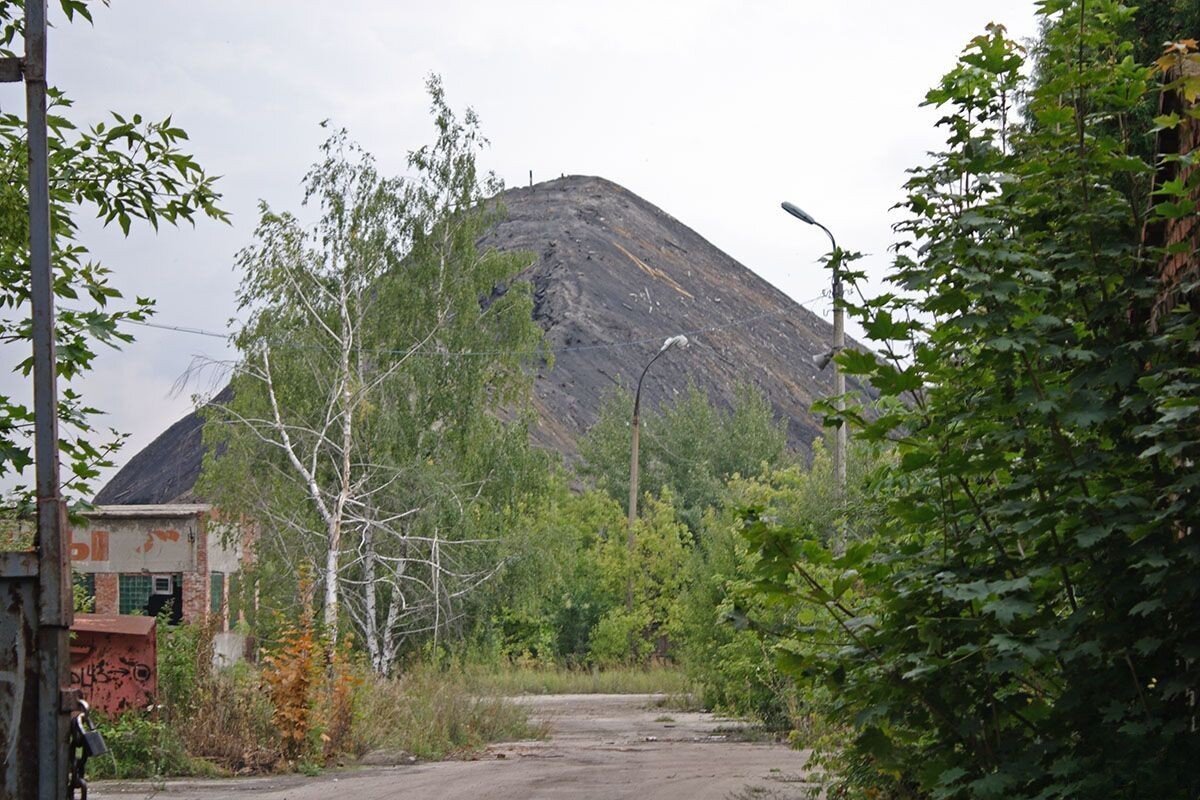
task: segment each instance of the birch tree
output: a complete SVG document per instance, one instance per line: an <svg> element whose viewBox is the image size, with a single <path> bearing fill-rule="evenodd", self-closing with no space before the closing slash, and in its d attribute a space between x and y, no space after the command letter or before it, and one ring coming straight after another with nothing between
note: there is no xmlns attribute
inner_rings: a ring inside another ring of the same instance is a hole
<svg viewBox="0 0 1200 800"><path fill-rule="evenodd" d="M502 560L498 531L523 492L535 487L540 461L530 452L524 421L532 375L524 366L539 355L540 337L525 284L507 285L530 259L476 248L474 243L497 216L498 180L478 174L474 158L484 143L473 111L459 119L446 104L440 81L428 81L437 138L408 156L411 178L383 177L373 159L339 132L332 135L305 181L305 205L317 212L315 224L305 225L299 214L277 213L264 205L253 243L238 256L243 278L238 299L248 321L233 336L241 356L234 370L232 401L212 405L205 434L210 447L200 491L218 503L258 520L265 535L261 545L288 573L307 568L320 579L324 625L332 642L342 621L354 624L377 671L387 672L410 637L452 630L472 589L495 574ZM493 413L503 406L507 423Z"/></svg>

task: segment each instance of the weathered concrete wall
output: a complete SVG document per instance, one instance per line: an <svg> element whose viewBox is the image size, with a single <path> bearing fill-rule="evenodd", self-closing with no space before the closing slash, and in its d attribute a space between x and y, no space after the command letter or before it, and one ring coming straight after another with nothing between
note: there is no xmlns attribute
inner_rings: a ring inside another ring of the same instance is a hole
<svg viewBox="0 0 1200 800"><path fill-rule="evenodd" d="M215 635L213 641L213 666L219 668L229 666L245 659L246 637L242 634L231 632L223 632Z"/></svg>
<svg viewBox="0 0 1200 800"><path fill-rule="evenodd" d="M240 572L250 558L254 533L250 527L225 520L208 504L131 506L99 506L86 514L87 523L74 531L71 544L72 565L76 570L93 575L95 582L95 613L116 614L120 608L120 575L180 575L178 610L184 622L200 622L219 608L219 630L227 630L231 621L228 617L230 576ZM222 573L221 597L212 598L212 572Z"/></svg>
<svg viewBox="0 0 1200 800"><path fill-rule="evenodd" d="M245 534L241 527L225 522L214 521L209 522L207 529L208 555L208 566L211 571L221 572L228 575L241 570L244 556Z"/></svg>
<svg viewBox="0 0 1200 800"><path fill-rule="evenodd" d="M72 562L75 569L88 573L185 573L197 570L197 546L204 524L199 516L166 518L128 518L96 516L88 519L88 524L73 531L71 549Z"/></svg>

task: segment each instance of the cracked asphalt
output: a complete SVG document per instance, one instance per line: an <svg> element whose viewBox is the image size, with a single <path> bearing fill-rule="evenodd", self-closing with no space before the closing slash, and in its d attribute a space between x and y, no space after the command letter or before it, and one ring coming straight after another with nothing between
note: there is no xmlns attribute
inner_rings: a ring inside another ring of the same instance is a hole
<svg viewBox="0 0 1200 800"><path fill-rule="evenodd" d="M803 796L807 753L776 743L744 741L738 734L739 722L703 713L673 711L660 706L661 695L549 695L516 698L532 708L533 716L547 724L550 736L543 740L495 744L468 760L406 763L388 766L360 766L309 777L294 775L259 778L152 783L94 782L90 795L94 798L169 798L173 800L323 800L343 797L347 800L550 800L587 798L657 800L723 800L742 797L787 800ZM371 762L388 761L386 754L376 754Z"/></svg>

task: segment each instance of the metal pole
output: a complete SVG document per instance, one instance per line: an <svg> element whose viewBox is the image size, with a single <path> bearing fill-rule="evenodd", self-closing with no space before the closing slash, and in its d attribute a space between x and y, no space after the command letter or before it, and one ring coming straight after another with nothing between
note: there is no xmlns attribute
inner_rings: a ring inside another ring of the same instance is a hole
<svg viewBox="0 0 1200 800"><path fill-rule="evenodd" d="M834 243L833 285L834 311L833 350L835 357L833 361L835 383L836 407L840 415L845 409L845 376L836 359L836 355L841 352L845 345L844 320L844 309L842 303L843 288L840 273L840 253ZM838 504L843 505L845 498L847 479L847 425L840 420L836 430L836 438L834 461Z"/></svg>
<svg viewBox="0 0 1200 800"><path fill-rule="evenodd" d="M830 260L832 271L832 286L834 302L834 325L831 355L834 365L834 380L835 406L840 418L835 433L834 453L835 501L839 511L844 511L847 479L847 426L841 417L845 409L845 378L835 358L845 347L843 293L841 274L841 263L843 256L831 231L802 209L785 200L781 205L784 211L808 224L817 226L825 232L830 240L832 249ZM845 531L840 528L835 543L837 550L844 546Z"/></svg>
<svg viewBox="0 0 1200 800"><path fill-rule="evenodd" d="M35 431L35 459L39 570L38 697L39 719L38 727L39 799L54 800L69 796L69 746L70 712L64 687L69 686L69 629L73 619L68 533L59 482L55 326L48 179L46 104L46 0L26 0L24 73L27 99L30 253Z"/></svg>
<svg viewBox="0 0 1200 800"><path fill-rule="evenodd" d="M639 423L637 411L635 410L632 421L631 469L629 507L627 529L627 548L630 559L632 561L635 548L634 527L637 511L637 502L639 471ZM633 581L631 565L626 587L626 610L632 612L633 608Z"/></svg>
<svg viewBox="0 0 1200 800"><path fill-rule="evenodd" d="M644 379L650 368L667 350L676 345L687 347L689 343L686 336L676 335L665 340L661 348L646 365L639 376L635 392L631 424L631 451L630 486L627 527L627 549L630 565L626 586L626 609L631 613L633 609L633 573L632 564L635 547L634 526L636 522L639 484L639 444L640 422L640 395Z"/></svg>
<svg viewBox="0 0 1200 800"><path fill-rule="evenodd" d="M831 231L815 219L812 223L823 230L829 238L831 243L832 290L834 303L833 342L832 346L834 377L835 406L840 415L845 409L845 377L835 357L845 348L843 293L843 286L841 276L841 262L842 254ZM847 425L840 420L835 432L834 465L836 496L839 507L844 503L847 479Z"/></svg>
<svg viewBox="0 0 1200 800"><path fill-rule="evenodd" d="M833 355L835 406L840 417L835 431L834 461L835 487L835 501L840 519L835 532L834 549L840 554L846 546L845 511L847 476L847 437L848 427L841 417L845 409L845 376L836 358L845 347L843 288L840 271L842 254L832 233L820 223L814 223L828 234L831 243L832 289L834 304L833 341L832 350Z"/></svg>
<svg viewBox="0 0 1200 800"><path fill-rule="evenodd" d="M635 548L634 526L637 516L637 510L639 483L639 470L640 394L644 378L649 368L663 351L660 350L642 371L636 388L631 423L631 452L630 485L627 526L627 550L630 562L626 585L626 611L633 612L633 560Z"/></svg>

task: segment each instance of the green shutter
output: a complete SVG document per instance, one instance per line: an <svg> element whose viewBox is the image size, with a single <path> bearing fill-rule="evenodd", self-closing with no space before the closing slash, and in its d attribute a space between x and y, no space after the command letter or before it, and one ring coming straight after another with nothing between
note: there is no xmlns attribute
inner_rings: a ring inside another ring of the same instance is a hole
<svg viewBox="0 0 1200 800"><path fill-rule="evenodd" d="M220 572L210 572L210 612L214 614L220 614L222 610L222 604L224 592L224 574Z"/></svg>

